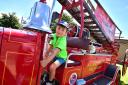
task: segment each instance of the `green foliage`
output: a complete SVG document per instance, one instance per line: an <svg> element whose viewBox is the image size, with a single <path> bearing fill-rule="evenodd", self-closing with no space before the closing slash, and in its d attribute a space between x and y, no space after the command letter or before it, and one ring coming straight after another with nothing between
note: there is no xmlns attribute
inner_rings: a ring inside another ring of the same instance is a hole
<svg viewBox="0 0 128 85"><path fill-rule="evenodd" d="M17 29L21 28L21 24L19 22L18 18L17 18L15 13L11 13L7 14L2 13L2 16L0 18L0 26L5 27L9 27Z"/></svg>
<svg viewBox="0 0 128 85"><path fill-rule="evenodd" d="M53 33L55 33L56 27L56 25L58 21L58 19L54 20L53 20L51 24L51 29Z"/></svg>
<svg viewBox="0 0 128 85"><path fill-rule="evenodd" d="M69 23L73 22L73 19L65 13L62 15L62 20L64 20Z"/></svg>
<svg viewBox="0 0 128 85"><path fill-rule="evenodd" d="M73 18L69 16L65 13L63 13L62 17L62 21L63 20L71 24L76 24L73 22ZM54 33L55 33L56 25L58 21L58 19L54 20L53 20L51 24L52 24L51 28L53 32Z"/></svg>

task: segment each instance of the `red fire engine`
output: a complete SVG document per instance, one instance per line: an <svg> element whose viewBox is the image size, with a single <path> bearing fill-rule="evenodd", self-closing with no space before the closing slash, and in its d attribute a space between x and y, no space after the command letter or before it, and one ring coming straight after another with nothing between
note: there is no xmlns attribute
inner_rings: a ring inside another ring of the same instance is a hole
<svg viewBox="0 0 128 85"><path fill-rule="evenodd" d="M60 20L63 13L63 10L67 10L74 19L80 24L80 28L73 29L73 33L76 35L77 32L77 36L70 36L67 41L68 47L67 52L68 50L68 58L65 64L57 69L56 76L56 84L54 85L83 85L78 83L83 80L85 85L119 85L120 75L121 73L119 67L116 66L118 55L119 46L118 42L115 41L115 29L119 30L121 35L121 33L120 29L117 26L112 20L106 12L98 1L99 0L94 0L96 7L92 4L91 0L58 0L58 1L62 6L62 10L58 20ZM45 50L47 39L47 37L48 33L44 31L36 29L33 29L33 27L29 27L32 29L27 29L19 30L8 28L0 27L0 85L41 85L43 81L44 82L48 75L44 75L44 70L40 65L40 60ZM91 54L87 52L84 50L88 50L90 39L84 35L84 33L86 29L90 31L91 37L93 37L97 43L100 43L102 47L99 48L102 50L96 50L96 54ZM45 0L40 0L40 3L45 3Z"/></svg>

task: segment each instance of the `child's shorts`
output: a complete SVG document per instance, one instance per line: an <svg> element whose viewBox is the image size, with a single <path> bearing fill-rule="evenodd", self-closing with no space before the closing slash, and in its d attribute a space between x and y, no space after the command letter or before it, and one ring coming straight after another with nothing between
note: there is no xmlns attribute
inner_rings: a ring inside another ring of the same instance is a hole
<svg viewBox="0 0 128 85"><path fill-rule="evenodd" d="M53 61L53 62L58 61L59 61L59 62L61 65L65 63L66 61L62 58L55 57Z"/></svg>

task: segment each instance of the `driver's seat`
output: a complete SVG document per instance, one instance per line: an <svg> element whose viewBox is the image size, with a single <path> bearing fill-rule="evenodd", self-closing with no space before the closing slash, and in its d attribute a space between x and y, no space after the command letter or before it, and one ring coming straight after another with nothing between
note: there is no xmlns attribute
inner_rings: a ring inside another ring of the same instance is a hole
<svg viewBox="0 0 128 85"><path fill-rule="evenodd" d="M81 49L85 49L86 51L89 47L90 40L85 38L73 37L68 37L67 40L67 47L76 48Z"/></svg>

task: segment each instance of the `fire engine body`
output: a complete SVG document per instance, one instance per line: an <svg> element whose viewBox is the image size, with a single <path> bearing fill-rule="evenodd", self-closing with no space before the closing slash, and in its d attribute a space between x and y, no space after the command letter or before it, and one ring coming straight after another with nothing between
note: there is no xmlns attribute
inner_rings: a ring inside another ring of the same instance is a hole
<svg viewBox="0 0 128 85"><path fill-rule="evenodd" d="M41 67L40 67L39 63L41 54L42 53L40 49L42 49L42 43L44 43L42 40L46 41L44 39L39 32L35 32L27 30L17 30L9 28L3 28L2 26L1 30L0 35L1 33L1 61L0 65L1 69L0 74L0 80L1 85L9 85L10 83L14 85L18 85L18 84L22 85L26 85L30 84L31 85L35 85L40 83L40 79L41 73L43 71L39 71ZM100 77L108 66L109 65L110 65L112 55L106 54L86 54L86 55L82 53L72 53L72 54L69 59L75 61L72 63L67 63L67 66L61 66L61 67L57 69L56 78L60 83L61 81L60 85L68 85L70 80L71 74L77 74L77 78L87 78L90 82L95 79L96 79L96 76ZM44 35L45 36L45 32Z"/></svg>
<svg viewBox="0 0 128 85"><path fill-rule="evenodd" d="M38 72L39 68L39 63L41 51L41 34L37 32L28 31L22 30L17 30L9 28L5 28L1 27L0 30L1 40L1 47L0 52L1 50L0 63L0 85L36 85Z"/></svg>
<svg viewBox="0 0 128 85"><path fill-rule="evenodd" d="M61 21L61 18L62 14L65 9L76 19L79 24L81 24L80 28L79 37L70 37L68 43L67 41L68 47L68 58L65 64L59 67L56 72L56 79L58 83L59 81L59 85L75 85L77 81L77 80L82 79L86 82L86 85L119 85L120 71L118 67L116 65L116 60L118 56L118 51L119 47L115 46L115 42L114 39L109 38L113 36L106 36L109 34L105 34L105 32L109 32L102 29L103 28L100 22L91 10L88 5L89 2L90 4L90 0L85 1L83 0L78 0L76 3L75 0L71 3L67 0L58 0L58 2L62 5L62 9L59 20L60 19ZM44 49L47 36L46 38L47 33L45 32L41 32L37 30L28 30L30 29L19 30L8 28L0 27L0 80L0 85L40 85L42 73L44 70L40 65L40 60L44 52L45 48ZM103 45L103 49L107 49L107 53L100 52L95 54L84 53L80 50L83 49L87 49L89 44L89 39L82 40L82 35L84 28L87 28L98 43L100 43ZM108 15L104 10L98 1L96 0L96 2L101 8L106 15L110 20L110 21L115 28L118 28ZM85 16L85 12L89 14L89 16ZM82 43L86 46L78 46ZM81 41L78 43L74 43L74 39L76 42ZM44 0L39 1L43 3ZM88 23L88 20L92 20L90 21ZM95 25L90 25L93 24Z"/></svg>

